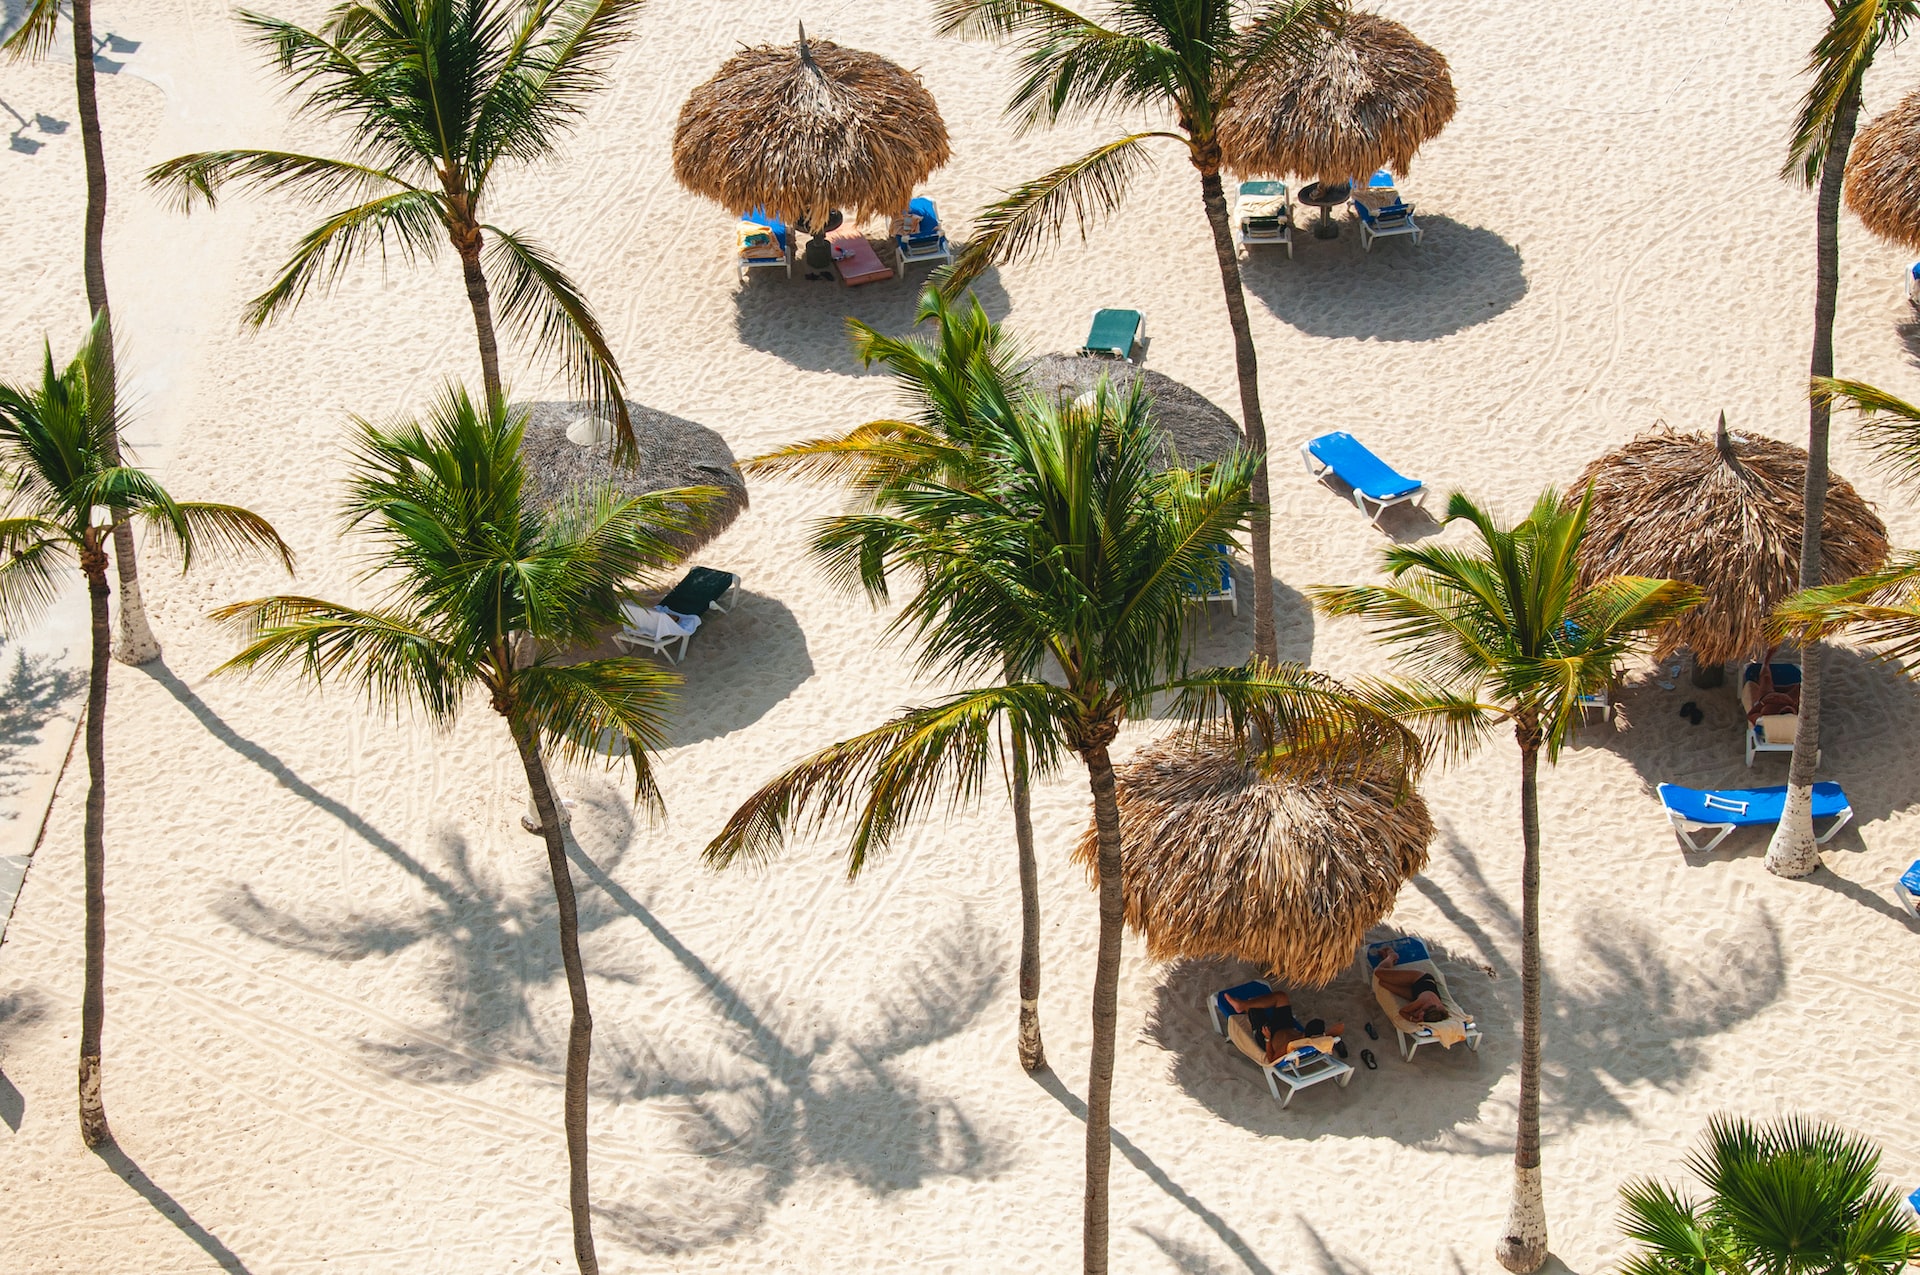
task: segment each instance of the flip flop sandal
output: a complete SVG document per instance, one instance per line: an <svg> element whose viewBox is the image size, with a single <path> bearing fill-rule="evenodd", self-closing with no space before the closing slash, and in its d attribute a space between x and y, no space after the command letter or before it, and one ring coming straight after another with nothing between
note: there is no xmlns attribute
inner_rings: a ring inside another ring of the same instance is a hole
<svg viewBox="0 0 1920 1275"><path fill-rule="evenodd" d="M1336 1040L1334 1047L1334 1051L1337 1057L1345 1060L1349 1055L1349 1050L1344 1040Z"/></svg>
<svg viewBox="0 0 1920 1275"><path fill-rule="evenodd" d="M1378 1034L1369 1020L1363 1024L1365 1032L1370 1039L1378 1040Z"/></svg>
<svg viewBox="0 0 1920 1275"><path fill-rule="evenodd" d="M1361 1059L1365 1065L1370 1070L1377 1070L1377 1061L1374 1054L1371 1050L1362 1050L1361 1055Z"/></svg>

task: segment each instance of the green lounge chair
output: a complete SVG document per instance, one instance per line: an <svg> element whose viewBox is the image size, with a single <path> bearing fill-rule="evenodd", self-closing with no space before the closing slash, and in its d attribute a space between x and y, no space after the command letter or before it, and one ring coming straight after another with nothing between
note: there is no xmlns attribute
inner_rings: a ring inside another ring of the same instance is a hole
<svg viewBox="0 0 1920 1275"><path fill-rule="evenodd" d="M697 617L704 615L710 609L724 612L731 609L720 602L739 582L741 577L732 573L696 566L657 604L658 608L679 615Z"/></svg>
<svg viewBox="0 0 1920 1275"><path fill-rule="evenodd" d="M1139 311L1127 309L1100 309L1093 316L1089 333L1080 353L1132 361L1135 344L1144 338L1144 320Z"/></svg>

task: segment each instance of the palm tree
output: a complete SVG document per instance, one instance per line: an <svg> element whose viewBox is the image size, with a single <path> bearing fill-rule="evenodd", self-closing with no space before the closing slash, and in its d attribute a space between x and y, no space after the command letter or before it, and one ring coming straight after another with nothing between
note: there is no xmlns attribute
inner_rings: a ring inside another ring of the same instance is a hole
<svg viewBox="0 0 1920 1275"><path fill-rule="evenodd" d="M386 710L412 703L437 724L449 726L477 690L504 721L520 758L547 851L572 1014L567 1054L564 1109L575 1255L583 1275L597 1271L588 1195L587 1098L592 1025L561 815L546 760L586 761L619 740L634 774L636 803L659 806L649 758L664 742L662 723L677 677L649 661L623 657L563 663L564 652L594 642L620 619L620 594L637 575L681 556L669 537L692 530L721 497L715 488L690 488L620 498L608 489L551 514L535 504L520 449L526 418L510 414L497 396L477 406L464 390L448 387L424 422L401 420L385 427L357 420L345 520L348 529L370 527L380 546L368 576L389 581L383 604L366 610L296 595L240 602L215 613L249 633L247 645L217 671L296 671L318 683L342 676Z"/></svg>
<svg viewBox="0 0 1920 1275"><path fill-rule="evenodd" d="M1215 128L1234 95L1256 70L1305 50L1342 0L1112 0L1104 23L1082 15L1056 0L939 0L942 32L1018 40L1023 76L1007 108L1023 129L1077 115L1121 109L1171 118L1176 127L1125 133L1019 187L980 214L973 240L943 277L942 288L954 291L992 264L1009 261L1057 240L1071 217L1084 238L1093 223L1121 205L1131 179L1152 160L1151 144L1166 139L1182 144L1200 179L1201 202L1215 247L1234 344L1244 437L1255 458L1250 522L1255 596L1254 654L1270 663L1278 658L1273 606L1267 447L1254 348L1222 180L1222 154Z"/></svg>
<svg viewBox="0 0 1920 1275"><path fill-rule="evenodd" d="M338 206L303 237L276 279L247 309L248 322L261 326L297 305L313 285L329 288L352 262L371 252L397 251L405 259L432 256L443 233L460 259L478 341L485 391L490 401L502 395L494 316L495 292L507 330L560 357L571 381L614 419L623 448L634 444L618 365L580 288L537 241L483 220L490 180L500 160L525 162L550 156L605 79L605 66L644 0L344 0L314 32L287 21L243 10L239 18L270 51L274 65L306 94L302 109L341 123L356 141L347 159L267 150L221 150L180 156L150 169L148 182L170 190L188 212L197 198L212 206L227 183L290 192L309 204Z"/></svg>
<svg viewBox="0 0 1920 1275"><path fill-rule="evenodd" d="M110 645L106 544L121 520L136 517L180 552L184 571L202 551L267 550L291 569L292 553L263 518L231 505L177 501L148 473L120 461L116 441L121 422L109 314L102 309L73 359L60 370L46 346L40 384L0 385L0 628L30 621L57 598L60 577L71 558L89 585L92 643L86 722L89 783L84 815L85 941L78 1094L81 1135L88 1146L99 1146L111 1137L104 1110L101 1066L104 1008L106 771L104 750Z"/></svg>
<svg viewBox="0 0 1920 1275"><path fill-rule="evenodd" d="M1816 188L1816 293L1810 370L1815 381L1833 376L1833 331L1838 285L1837 227L1846 165L1858 120L1864 76L1880 48L1901 38L1920 9L1920 0L1827 0L1831 19L1808 62L1813 81L1802 101L1783 176ZM1805 876L1820 865L1811 812L1811 791L1818 758L1822 680L1822 648L1816 642L1805 649L1796 739L1789 772L1786 805L1765 857L1768 870L1787 877ZM1828 475L1830 400L1818 393L1811 395L1800 575L1803 590L1822 585L1821 530Z"/></svg>
<svg viewBox="0 0 1920 1275"><path fill-rule="evenodd" d="M1875 1181L1881 1154L1872 1142L1797 1116L1764 1125L1717 1114L1710 1120L1704 1145L1689 1158L1688 1167L1711 1192L1705 1202L1690 1201L1670 1185L1648 1178L1631 1181L1622 1190L1621 1230L1644 1246L1620 1268L1624 1275L1898 1275L1911 1260L1920 1260L1920 1232L1908 1221L1897 1194Z"/></svg>
<svg viewBox="0 0 1920 1275"><path fill-rule="evenodd" d="M1781 635L1809 644L1849 629L1875 646L1882 658L1905 662L1920 654L1920 552L1895 556L1879 571L1837 584L1805 589L1782 602L1775 610L1775 623ZM1882 469L1909 486L1920 488L1920 406L1861 382L1829 378L1814 383L1814 395L1843 402L1864 417L1860 436Z"/></svg>
<svg viewBox="0 0 1920 1275"><path fill-rule="evenodd" d="M937 324L932 340L889 337L854 319L848 323L862 365L883 364L899 379L915 411L913 420L874 420L838 435L803 442L742 462L742 472L825 478L848 486L868 509L894 508L896 495L927 476L956 487L976 483L986 464L977 451L991 435L980 419L1003 420L1011 414L1017 394L1017 355L975 298L965 309L956 308L935 289L925 291L915 321ZM1019 1006L1017 1049L1022 1068L1033 1072L1047 1065L1038 1011L1040 988L1040 909L1031 817L1031 772L1026 738L1015 723L1009 723L1009 776L1021 897L1022 933L1018 972ZM883 560L861 575L876 603L886 599L888 588ZM1004 676L1009 683L1019 680L1020 670L1009 666ZM816 552L831 553L816 541Z"/></svg>
<svg viewBox="0 0 1920 1275"><path fill-rule="evenodd" d="M83 275L91 314L97 316L108 308L103 246L107 196L107 183L96 87L91 0L69 0L77 107L80 125L86 181L86 200L83 224ZM158 658L162 651L147 618L139 582L132 525L125 510L118 510L113 534L114 556L121 587L118 633L113 655L123 662L136 665ZM21 24L3 45L11 59L49 55L55 42L59 0L33 0ZM115 467L121 463L118 434L112 439L108 459Z"/></svg>
<svg viewBox="0 0 1920 1275"><path fill-rule="evenodd" d="M1404 687L1397 698L1405 712L1437 714L1462 748L1500 724L1510 723L1519 747L1522 844L1522 1045L1514 1192L1497 1257L1508 1270L1532 1273L1545 1262L1547 1247L1539 1126L1541 978L1539 923L1540 834L1536 777L1541 754L1551 763L1581 718L1580 698L1606 688L1618 663L1650 633L1696 604L1698 590L1670 581L1620 576L1581 590L1575 556L1589 520L1590 493L1572 504L1548 489L1520 524L1506 529L1463 493L1451 495L1445 521L1468 521L1479 535L1477 550L1397 545L1384 553L1391 586L1317 587L1310 592L1324 612L1367 619L1428 684Z"/></svg>
<svg viewBox="0 0 1920 1275"><path fill-rule="evenodd" d="M988 468L967 483L948 483L939 472L898 493L886 509L842 516L820 539L832 570L872 576L888 564L919 581L894 625L917 641L921 669L961 679L1020 677L954 693L805 758L771 780L743 804L705 851L715 865L771 856L794 824L856 811L847 869L855 876L901 827L944 790L963 800L978 793L990 774L995 726L1004 721L1026 738L1035 775L1050 773L1070 751L1086 766L1098 837L1099 945L1092 1003L1093 1043L1087 1098L1083 1252L1086 1272L1107 1271L1110 1110L1123 917L1118 813L1110 748L1125 721L1143 717L1171 694L1175 714L1194 730L1222 724L1267 742L1275 768L1397 757L1410 779L1420 752L1418 739L1390 716L1304 668L1252 662L1243 668L1186 669L1185 583L1213 564L1213 546L1245 524L1253 459L1241 453L1201 470L1155 472L1157 437L1138 386L1123 400L1103 383L1090 402L1065 405L1033 397L1005 418L976 418L992 432L973 448ZM1045 657L1055 676L1038 675Z"/></svg>

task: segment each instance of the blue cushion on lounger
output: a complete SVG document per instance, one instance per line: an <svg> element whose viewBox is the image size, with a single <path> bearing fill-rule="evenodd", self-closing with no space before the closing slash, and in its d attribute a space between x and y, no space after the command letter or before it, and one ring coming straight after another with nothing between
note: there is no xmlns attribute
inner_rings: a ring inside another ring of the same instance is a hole
<svg viewBox="0 0 1920 1275"><path fill-rule="evenodd" d="M1380 958L1388 948L1396 953L1397 964L1405 964L1411 961L1430 960L1430 954L1423 941L1418 936L1406 935L1392 941L1371 945L1368 950L1368 960L1370 967L1377 966Z"/></svg>
<svg viewBox="0 0 1920 1275"><path fill-rule="evenodd" d="M936 205L932 199L925 197L914 197L909 203L908 212L918 218L918 226L911 238L934 236L939 232L940 226Z"/></svg>
<svg viewBox="0 0 1920 1275"><path fill-rule="evenodd" d="M1251 981L1234 987L1226 989L1216 994L1215 1002L1218 1014L1223 1022L1237 1013L1226 999L1230 994L1237 999L1245 1000L1270 993L1272 989L1270 985L1262 981Z"/></svg>
<svg viewBox="0 0 1920 1275"><path fill-rule="evenodd" d="M1902 885L1911 893L1920 896L1920 860L1916 860L1914 864L1904 873L1900 879Z"/></svg>
<svg viewBox="0 0 1920 1275"><path fill-rule="evenodd" d="M1312 440L1307 445L1311 454L1352 487L1375 501L1388 500L1421 490L1424 484L1399 474L1348 433L1342 431L1327 434Z"/></svg>

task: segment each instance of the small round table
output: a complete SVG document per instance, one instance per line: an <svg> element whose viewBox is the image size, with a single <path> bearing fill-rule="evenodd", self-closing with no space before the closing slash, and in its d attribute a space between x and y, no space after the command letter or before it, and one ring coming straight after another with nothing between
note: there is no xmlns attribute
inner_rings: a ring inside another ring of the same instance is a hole
<svg viewBox="0 0 1920 1275"><path fill-rule="evenodd" d="M1322 239L1337 239L1339 235L1338 227L1330 215L1332 208L1347 201L1351 195L1351 182L1332 184L1315 182L1299 190L1295 196L1300 202L1320 208L1320 215L1314 226L1314 237Z"/></svg>

